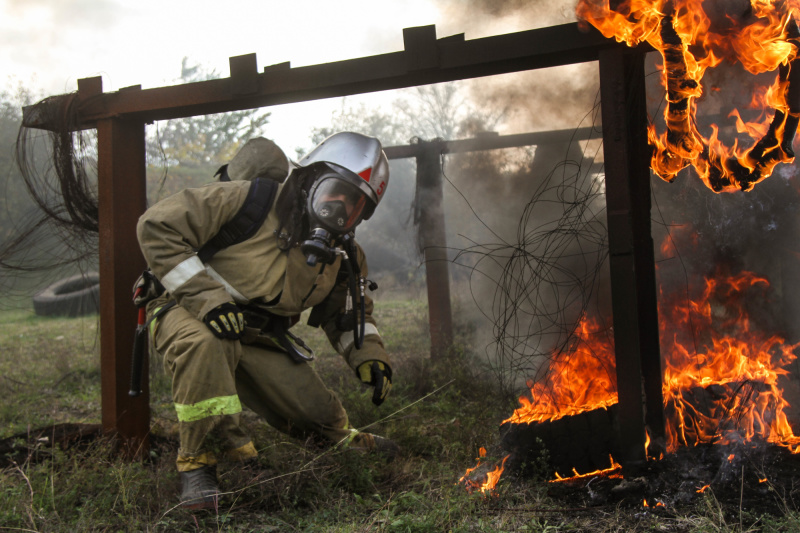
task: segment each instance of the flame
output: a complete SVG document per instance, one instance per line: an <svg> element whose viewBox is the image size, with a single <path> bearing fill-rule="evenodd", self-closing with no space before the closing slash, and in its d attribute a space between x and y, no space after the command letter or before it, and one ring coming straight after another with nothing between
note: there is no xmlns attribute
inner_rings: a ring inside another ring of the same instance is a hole
<svg viewBox="0 0 800 533"><path fill-rule="evenodd" d="M643 502L643 507L655 508L664 507L666 506L662 502L658 501L653 505L648 504L648 503L646 499L644 499Z"/></svg>
<svg viewBox="0 0 800 533"><path fill-rule="evenodd" d="M573 476L566 478L560 476L558 472L555 472L555 479L549 481L552 483L559 482L572 481L585 478L603 475L608 475L608 477L623 477L618 472L622 469L621 465L616 462L611 455L609 455L610 467L583 474L578 473L574 467L573 470Z"/></svg>
<svg viewBox="0 0 800 533"><path fill-rule="evenodd" d="M584 317L580 321L574 335L576 340L571 347L571 351L551 362L546 380L534 383L528 380L532 400L523 395L519 399L521 406L505 421L518 424L552 420L598 408L604 408L617 403L616 384L614 371L613 342L609 334L598 334L601 329L597 321Z"/></svg>
<svg viewBox="0 0 800 533"><path fill-rule="evenodd" d="M800 450L800 438L794 436L784 411L789 405L778 386L778 378L789 373L785 367L795 359L793 351L796 345L789 344L779 335L766 333L754 327L744 307L751 291L767 289L769 282L749 271L730 276L721 275L706 279L703 293L683 306L675 295L660 295L659 308L662 352L665 364L663 389L667 426L668 451L673 452L680 446L711 442L728 443L741 440L749 441L756 437L787 447L795 454Z"/></svg>
<svg viewBox="0 0 800 533"><path fill-rule="evenodd" d="M703 0L579 0L575 13L582 22L592 25L608 38L634 46L646 42L661 54L662 85L666 90L666 104L663 116L665 129L659 132L653 123L648 129L648 138L653 150L651 167L663 180L672 181L679 171L691 165L708 187L716 191L748 190L770 175L777 164L794 160L792 143L800 116L800 101L796 98L789 99L789 73L797 52L798 29L794 18L800 13L800 0L751 0L749 14L727 15L725 28L717 27L706 13ZM728 116L735 117L737 132L747 134L754 142L750 148L740 147L736 141L727 147L719 138L719 126L713 124L709 135L701 133L696 117L698 100L704 95L703 78L707 70L723 62L740 65L753 75L779 70L769 89L762 88L755 91L751 107L762 110L760 122L745 122L735 108Z"/></svg>
<svg viewBox="0 0 800 533"><path fill-rule="evenodd" d="M778 386L778 378L788 373L785 367L795 359L794 345L788 344L778 334L767 334L753 327L743 307L749 290L769 287L767 280L750 272L743 272L736 275L706 278L704 292L694 299L680 301L680 295L661 294L659 300L661 344L665 362L663 390L667 423L667 450L673 453L678 447L706 442L728 443L738 440L749 441L756 436L788 448L794 453L800 452L800 437L795 437L784 411L789 405ZM614 379L614 348L609 336L596 334L598 321L583 317L576 333L578 340L571 352L555 360L549 378L530 386L531 398L520 397L520 406L506 422L517 423L538 422L609 406L617 401Z"/></svg>
<svg viewBox="0 0 800 533"><path fill-rule="evenodd" d="M502 460L501 465L495 467L493 471L488 473L486 477L486 481L480 485L480 492L484 493L488 491L492 491L495 487L501 476L504 470L506 460L508 459L509 455L508 455Z"/></svg>
<svg viewBox="0 0 800 533"><path fill-rule="evenodd" d="M503 459L500 465L496 466L493 471L487 473L484 482L468 479L468 476L480 466L485 458L487 453L485 447L480 447L476 466L467 469L464 475L459 479L459 483L463 482L470 493L478 490L483 494L492 492L495 488L500 479L505 467L505 464L510 455L506 455Z"/></svg>
<svg viewBox="0 0 800 533"><path fill-rule="evenodd" d="M789 405L778 385L778 378L789 373L785 367L795 360L793 350L799 346L786 343L780 335L765 333L752 325L744 304L753 297L752 291L765 290L770 285L766 279L748 271L730 275L719 274L704 279L704 289L691 300L683 294L660 294L659 306L661 349L665 367L663 387L666 421L667 451L674 452L680 447L715 442L724 444L751 440L757 437L787 448L793 453L800 453L800 437L795 436L784 411ZM556 354L545 380L529 384L531 397L521 396L519 408L505 422L519 424L552 420L611 405L617 402L614 365L615 355L612 339L599 325L599 321L583 317L575 333L576 340L568 351ZM585 474L573 471L573 477L565 478L556 472L553 483L610 473L621 467L610 456L611 468ZM485 483L466 481L470 489L491 490L502 472L502 466L490 474ZM646 434L646 450L651 437ZM485 450L481 447L481 458L485 457ZM472 472L472 467L460 481Z"/></svg>

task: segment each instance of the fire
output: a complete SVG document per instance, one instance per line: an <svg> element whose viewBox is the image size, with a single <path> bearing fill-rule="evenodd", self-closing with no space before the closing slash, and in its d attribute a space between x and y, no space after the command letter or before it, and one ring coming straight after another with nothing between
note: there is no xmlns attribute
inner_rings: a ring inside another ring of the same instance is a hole
<svg viewBox="0 0 800 533"><path fill-rule="evenodd" d="M750 440L756 437L785 446L796 453L800 451L800 437L794 436L784 411L789 405L778 386L778 378L788 373L785 367L795 359L794 345L788 344L778 334L767 334L752 326L744 308L749 290L768 287L768 281L748 271L732 276L705 279L705 290L695 299L681 302L677 295L663 295L659 298L661 344L665 362L663 390L667 420L668 452L674 452L678 447L706 442L728 443L737 440ZM611 405L617 401L614 377L614 347L609 335L597 335L597 321L584 317L576 333L578 339L572 352L554 360L548 379L530 385L531 398L520 397L520 406L506 422L527 423L555 419Z"/></svg>
<svg viewBox="0 0 800 533"><path fill-rule="evenodd" d="M714 3L696 0L580 0L575 11L579 19L595 27L605 36L633 46L646 42L661 54L662 84L666 90L666 105L664 111L664 131L658 132L655 123L649 127L648 138L653 150L651 167L663 180L672 181L679 171L691 165L708 187L716 191L748 190L770 175L777 164L791 162L794 157L792 145L800 116L800 93L790 89L790 74L796 58L800 34L795 19L800 12L800 0L752 0L746 13L727 14L724 24L712 21L705 8ZM778 70L774 81L769 87L755 90L751 107L761 110L760 122L745 122L736 108L727 116L735 118L737 131L748 135L754 142L748 149L735 142L727 147L719 138L719 125L711 125L711 132L702 133L697 120L697 102L704 94L703 78L708 69L716 67L723 62L740 65L754 75Z"/></svg>
<svg viewBox="0 0 800 533"><path fill-rule="evenodd" d="M644 499L643 502L643 507L655 508L664 507L665 507L664 503L659 501L658 501L653 505L648 504L648 503L646 499Z"/></svg>
<svg viewBox="0 0 800 533"><path fill-rule="evenodd" d="M622 477L618 472L622 469L621 465L616 462L611 455L609 455L610 467L583 474L578 473L576 469L573 468L573 476L566 478L561 477L557 471L555 474L555 479L551 480L550 483L569 481L603 475L607 475L610 477Z"/></svg>
<svg viewBox="0 0 800 533"><path fill-rule="evenodd" d="M478 490L483 494L493 491L502 475L506 461L509 457L509 454L504 457L500 465L496 466L493 471L487 473L483 482L468 479L468 476L479 467L480 467L487 453L485 447L480 447L476 466L472 468L468 468L464 475L459 479L459 483L463 482L470 493Z"/></svg>
<svg viewBox="0 0 800 533"><path fill-rule="evenodd" d="M663 390L667 420L668 451L674 451L680 446L711 442L729 443L738 440L749 441L756 437L788 447L794 453L800 452L800 439L794 435L784 411L789 405L778 385L778 378L789 372L784 368L796 358L793 351L796 346L789 344L779 335L766 333L755 327L745 309L745 304L754 291L766 289L769 285L766 279L749 272L744 272L731 276L719 276L706 279L704 293L682 306L676 297L662 294L659 301L661 342L665 365Z"/></svg>
<svg viewBox="0 0 800 533"><path fill-rule="evenodd" d="M575 332L575 341L570 352L552 361L548 371L547 380L535 383L527 381L532 397L532 401L525 396L519 398L521 405L505 422L518 423L540 422L546 420L552 420L598 408L605 408L617 402L613 341L609 334L597 334L601 329L597 321L584 317L580 322Z"/></svg>
<svg viewBox="0 0 800 533"><path fill-rule="evenodd" d="M778 378L788 373L785 367L796 359L793 351L798 345L787 344L780 335L765 333L754 326L746 311L746 303L753 298L753 291L765 290L769 285L767 280L750 272L742 272L734 275L719 274L705 279L703 290L691 300L682 295L661 294L659 299L660 335L665 368L663 388L668 452L674 452L679 447L715 442L728 443L759 438L788 448L794 453L800 453L800 437L795 436L784 411L789 405L778 385ZM607 333L600 334L600 322L583 316L575 333L576 340L568 353L560 353L551 364L547 379L529 384L531 397L520 397L520 406L504 423L527 423L551 420L611 405L617 402L613 342ZM491 490L502 472L502 466L489 475L485 483L466 481L470 489ZM612 468L565 478L556 473L554 483L612 472L620 468L611 458ZM481 458L485 457L485 450L481 448Z"/></svg>

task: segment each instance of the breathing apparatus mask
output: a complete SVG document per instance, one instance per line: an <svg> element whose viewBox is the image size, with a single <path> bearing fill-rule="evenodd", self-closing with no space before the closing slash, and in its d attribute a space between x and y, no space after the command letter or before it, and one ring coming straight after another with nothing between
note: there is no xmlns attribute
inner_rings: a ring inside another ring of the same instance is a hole
<svg viewBox="0 0 800 533"><path fill-rule="evenodd" d="M369 197L370 189L366 184L362 186L359 182L365 183L360 178L351 176L349 171L332 163L321 163L314 166L319 173L308 194L306 211L308 216L310 231L308 239L302 242L301 250L307 258L307 265L314 266L319 262L330 264L334 261L337 251L336 247L342 237L353 232L358 224L370 215L376 205Z"/></svg>

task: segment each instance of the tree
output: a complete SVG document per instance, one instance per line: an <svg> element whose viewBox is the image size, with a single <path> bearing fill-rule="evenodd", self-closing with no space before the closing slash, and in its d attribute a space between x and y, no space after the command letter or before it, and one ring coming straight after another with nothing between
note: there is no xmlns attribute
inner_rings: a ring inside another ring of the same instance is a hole
<svg viewBox="0 0 800 533"><path fill-rule="evenodd" d="M14 156L15 144L22 119L22 107L30 104L34 101L35 97L32 91L24 86L19 81L9 80L8 86L0 91L0 194L4 200L0 212L0 245L12 232L14 227L33 206L18 168Z"/></svg>
<svg viewBox="0 0 800 533"><path fill-rule="evenodd" d="M234 155L241 142L255 136L261 135L263 127L268 123L270 113L256 109L170 120L156 126L148 132L147 147L148 164L159 166L173 166L180 165L192 168L216 165L228 160ZM198 64L190 65L188 58L183 57L180 83L190 83L220 78L219 73L214 70L208 70Z"/></svg>

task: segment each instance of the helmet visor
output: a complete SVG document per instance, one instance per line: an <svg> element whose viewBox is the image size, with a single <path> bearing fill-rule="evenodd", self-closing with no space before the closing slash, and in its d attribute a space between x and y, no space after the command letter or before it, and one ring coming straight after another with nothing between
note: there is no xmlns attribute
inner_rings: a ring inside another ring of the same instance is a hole
<svg viewBox="0 0 800 533"><path fill-rule="evenodd" d="M315 218L329 230L336 233L343 234L353 230L362 219L367 201L366 194L357 186L335 175L321 178L312 191L311 201L311 209Z"/></svg>

